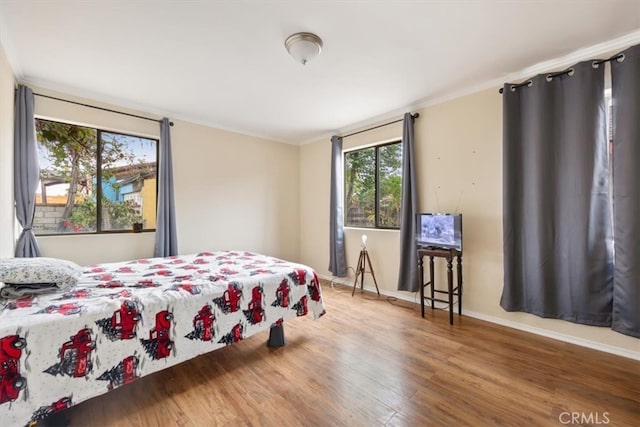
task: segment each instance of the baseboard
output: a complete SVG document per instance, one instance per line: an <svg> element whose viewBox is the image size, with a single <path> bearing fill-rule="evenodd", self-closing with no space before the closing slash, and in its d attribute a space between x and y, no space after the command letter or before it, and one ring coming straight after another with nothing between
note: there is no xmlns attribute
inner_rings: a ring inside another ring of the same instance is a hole
<svg viewBox="0 0 640 427"><path fill-rule="evenodd" d="M640 361L640 352L636 352L622 348L601 343L569 335L545 329L508 320L476 312L465 310L463 314L472 317L512 328L558 340L597 350Z"/></svg>
<svg viewBox="0 0 640 427"><path fill-rule="evenodd" d="M463 315L500 325L569 343L640 361L640 353L622 348L601 343L545 329L524 324L485 314L467 310L463 310ZM380 289L380 294L417 304L419 304L417 293L413 294L405 292ZM320 278L332 283L337 283L343 286L353 287L353 282L345 278L339 278L319 275ZM364 286L365 291L376 292L375 287L368 286ZM436 304L436 308L447 310L448 306L445 304ZM409 297L414 294L413 298Z"/></svg>

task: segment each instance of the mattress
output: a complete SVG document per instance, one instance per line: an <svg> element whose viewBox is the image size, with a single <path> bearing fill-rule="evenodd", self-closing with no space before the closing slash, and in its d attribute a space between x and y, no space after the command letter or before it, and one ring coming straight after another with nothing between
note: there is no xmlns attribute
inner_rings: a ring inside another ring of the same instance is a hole
<svg viewBox="0 0 640 427"><path fill-rule="evenodd" d="M251 252L222 251L163 258L154 258L87 266L77 286L68 292L0 301L0 417L4 425L23 425L39 420L88 399L135 381L139 378L233 343L280 324L290 318L311 314L315 320L325 313L318 277L310 267Z"/></svg>

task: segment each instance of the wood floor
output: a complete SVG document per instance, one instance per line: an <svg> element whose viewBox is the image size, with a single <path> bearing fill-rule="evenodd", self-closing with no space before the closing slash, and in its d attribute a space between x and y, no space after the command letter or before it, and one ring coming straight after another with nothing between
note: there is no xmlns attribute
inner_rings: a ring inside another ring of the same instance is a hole
<svg viewBox="0 0 640 427"><path fill-rule="evenodd" d="M444 426L485 426L489 425L530 426L593 425L640 426L640 362L525 333L463 316L450 327L446 312L437 310L422 319L417 308L367 294L351 297L350 289L338 287L334 289L325 284L323 288L327 314L317 321L304 317L285 323L288 346L273 350L265 346L268 334L264 333L153 375L72 408L66 414L71 426Z"/></svg>

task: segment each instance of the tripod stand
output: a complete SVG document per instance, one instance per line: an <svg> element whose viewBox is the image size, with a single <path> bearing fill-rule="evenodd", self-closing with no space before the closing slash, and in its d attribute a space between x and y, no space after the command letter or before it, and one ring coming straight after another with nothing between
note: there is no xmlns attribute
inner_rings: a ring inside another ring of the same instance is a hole
<svg viewBox="0 0 640 427"><path fill-rule="evenodd" d="M379 290L372 265L367 251L365 246L363 246L360 253L358 262L356 270L356 274L353 287L352 296L354 296L358 279L360 276L360 287L363 292L364 279L364 275L366 271L365 264L368 263L369 271L372 275L378 296L380 296Z"/></svg>

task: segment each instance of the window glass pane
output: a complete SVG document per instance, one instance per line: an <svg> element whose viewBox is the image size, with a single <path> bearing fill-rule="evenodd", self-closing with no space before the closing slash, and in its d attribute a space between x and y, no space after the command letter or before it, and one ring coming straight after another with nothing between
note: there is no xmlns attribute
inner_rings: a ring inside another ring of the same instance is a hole
<svg viewBox="0 0 640 427"><path fill-rule="evenodd" d="M366 227L375 227L375 147L364 149L345 153L345 174L344 178L345 182L345 225L349 226Z"/></svg>
<svg viewBox="0 0 640 427"><path fill-rule="evenodd" d="M96 228L96 208L93 178L96 172L96 129L37 119L36 130L40 169L40 184L36 196L36 206L33 229L36 234L95 232Z"/></svg>
<svg viewBox="0 0 640 427"><path fill-rule="evenodd" d="M393 228L399 228L400 224L400 211L402 196L402 145L399 143L379 147L378 153L379 157L379 180L378 213L379 217L378 222L378 227Z"/></svg>
<svg viewBox="0 0 640 427"><path fill-rule="evenodd" d="M101 156L102 192L101 227L102 231L125 230L132 230L134 223L140 223L144 229L155 229L156 215L156 181L157 149L155 140L113 133L101 132Z"/></svg>

